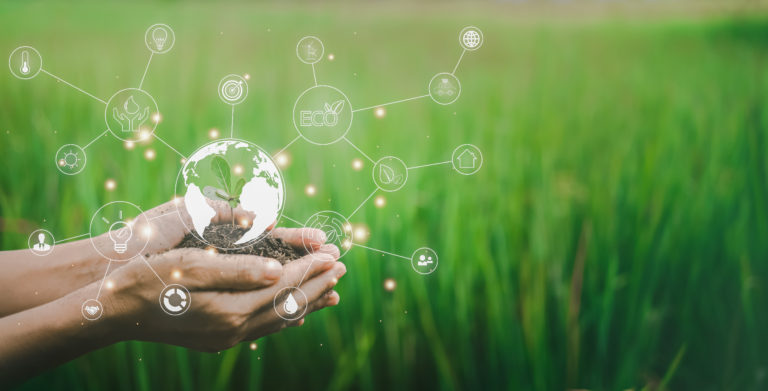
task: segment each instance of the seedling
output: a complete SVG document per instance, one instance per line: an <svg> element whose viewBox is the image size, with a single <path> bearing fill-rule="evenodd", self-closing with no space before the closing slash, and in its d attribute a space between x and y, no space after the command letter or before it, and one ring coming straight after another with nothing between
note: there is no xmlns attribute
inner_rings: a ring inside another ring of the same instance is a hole
<svg viewBox="0 0 768 391"><path fill-rule="evenodd" d="M221 200L227 202L231 210L232 221L233 228L235 224L234 214L234 210L240 203L240 197L244 186L246 182L244 178L240 178L236 183L232 184L231 172L231 168L228 162L222 156L215 156L211 163L211 169L218 182L220 187L206 186L203 190L204 195L215 200Z"/></svg>

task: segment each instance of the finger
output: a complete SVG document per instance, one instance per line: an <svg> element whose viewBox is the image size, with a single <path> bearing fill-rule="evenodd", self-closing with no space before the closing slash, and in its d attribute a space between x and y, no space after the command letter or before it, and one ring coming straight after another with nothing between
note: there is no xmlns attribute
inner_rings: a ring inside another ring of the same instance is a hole
<svg viewBox="0 0 768 391"><path fill-rule="evenodd" d="M285 287L294 287L299 286L302 282L307 281L333 268L336 263L336 258L329 254L321 253L312 253L292 262L288 263L283 266L283 274L278 284L274 287L275 291L279 290Z"/></svg>
<svg viewBox="0 0 768 391"><path fill-rule="evenodd" d="M326 242L327 238L325 234L322 230L310 228L275 228L272 232L272 236L279 238L290 245L308 250L315 251Z"/></svg>
<svg viewBox="0 0 768 391"><path fill-rule="evenodd" d="M317 311L324 308L338 305L340 301L340 297L338 293L334 290L330 290L324 294L317 300L310 303L308 308L304 316L297 320L291 321L287 321L286 327L297 327L301 326L304 322L305 317L309 314Z"/></svg>
<svg viewBox="0 0 768 391"><path fill-rule="evenodd" d="M316 251L319 253L323 253L328 254L332 256L336 259L337 259L337 261L340 256L340 251L338 247L336 245L332 244L324 244Z"/></svg>
<svg viewBox="0 0 768 391"><path fill-rule="evenodd" d="M281 263L273 259L250 255L243 255L213 254L201 249L176 249L155 257L150 258L150 263L160 264L159 268L172 276L172 280L178 275L178 281L189 289L202 290L247 290L267 287L275 284L280 278L283 272Z"/></svg>
<svg viewBox="0 0 768 391"><path fill-rule="evenodd" d="M332 268L314 278L304 281L300 287L306 296L309 303L311 303L317 300L322 296L333 289L337 284L339 280L346 272L346 266L340 262L335 262Z"/></svg>

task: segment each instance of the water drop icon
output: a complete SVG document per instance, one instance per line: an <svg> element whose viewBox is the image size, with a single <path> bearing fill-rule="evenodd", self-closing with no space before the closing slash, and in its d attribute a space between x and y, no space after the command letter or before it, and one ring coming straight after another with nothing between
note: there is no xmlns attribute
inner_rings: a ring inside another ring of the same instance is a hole
<svg viewBox="0 0 768 391"><path fill-rule="evenodd" d="M298 304L295 299L292 293L289 293L289 294L283 305L284 310L287 314L291 315L297 312L298 308Z"/></svg>

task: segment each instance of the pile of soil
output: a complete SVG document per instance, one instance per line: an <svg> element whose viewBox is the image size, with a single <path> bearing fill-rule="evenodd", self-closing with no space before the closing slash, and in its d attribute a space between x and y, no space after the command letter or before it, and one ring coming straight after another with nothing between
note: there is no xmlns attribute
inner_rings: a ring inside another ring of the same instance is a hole
<svg viewBox="0 0 768 391"><path fill-rule="evenodd" d="M203 237L208 243L204 242L192 233L186 235L179 245L175 248L198 248L205 249L212 246L217 248L217 252L225 254L239 254L254 255L277 259L282 265L306 255L304 249L298 249L285 243L282 239L274 237L270 234L255 243L251 245L239 248L233 243L245 233L248 229L235 225L227 224L209 225L204 232Z"/></svg>

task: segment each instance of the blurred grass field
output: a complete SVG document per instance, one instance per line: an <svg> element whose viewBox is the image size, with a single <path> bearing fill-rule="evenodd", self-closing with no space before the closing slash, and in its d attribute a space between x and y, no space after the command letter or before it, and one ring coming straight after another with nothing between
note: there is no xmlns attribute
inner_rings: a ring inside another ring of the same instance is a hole
<svg viewBox="0 0 768 391"><path fill-rule="evenodd" d="M486 41L479 51L466 54L457 72L463 88L459 102L443 107L425 99L389 106L382 120L369 111L357 114L348 137L374 159L394 154L411 166L448 160L455 146L472 142L484 152L484 167L474 176L461 176L442 165L412 171L403 190L387 194L384 209L367 202L352 220L371 230L365 245L408 256L416 247L431 246L440 256L440 268L430 276L416 275L407 261L354 247L343 259L349 271L339 286L341 305L309 316L305 326L261 339L255 352L246 344L213 355L158 344L125 342L88 355L33 379L23 389L436 389L640 389L755 390L768 388L767 280L768 218L766 83L768 16L765 12L679 13L672 17L634 18L525 18L525 6L282 6L207 4L120 5L116 4L0 3L0 46L6 54L19 45L32 45L42 53L44 69L103 99L122 88L138 85L149 56L142 40L145 28L160 21L173 26L177 41L171 53L154 56L143 87L155 97L164 118L156 133L185 155L207 141L209 128L229 129L229 109L216 95L218 80L228 73L251 74L249 97L235 111L235 134L276 153L297 135L290 120L294 99L312 84L312 70L295 58L295 43L304 35L318 35L335 58L317 64L318 81L345 91L356 108L424 94L434 73L450 71L459 57L458 30L471 23L483 29ZM87 148L88 167L78 176L62 176L54 166L54 154L63 143L86 144L104 130L103 105L43 74L23 82L5 71L0 74L0 205L2 250L24 248L30 229L43 226L61 239L87 232L90 215L105 202L124 199L147 209L172 198L180 157L158 141L129 150L109 135ZM320 148L300 140L289 148L293 163L283 171L288 185L287 215L301 221L322 208L349 214L374 190L368 162L362 171L353 171L351 161L362 156L345 143ZM393 293L382 289L385 277L398 281ZM314 198L303 193L307 183L318 187ZM142 153L155 148L158 157L149 162ZM115 191L104 190L108 177L117 182Z"/></svg>

